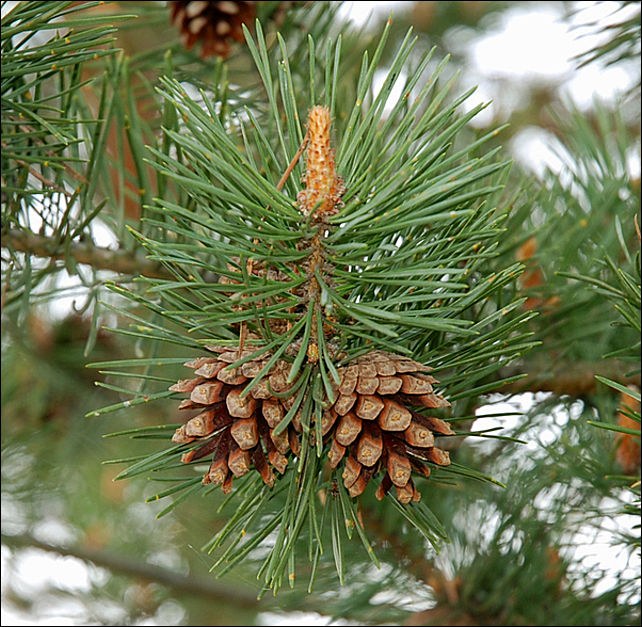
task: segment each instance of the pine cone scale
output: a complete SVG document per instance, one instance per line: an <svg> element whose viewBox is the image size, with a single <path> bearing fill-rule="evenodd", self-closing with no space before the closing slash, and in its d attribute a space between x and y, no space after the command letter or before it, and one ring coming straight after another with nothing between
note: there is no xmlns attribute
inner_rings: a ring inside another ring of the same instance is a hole
<svg viewBox="0 0 642 627"><path fill-rule="evenodd" d="M183 393L191 393L194 388L200 383L206 380L204 377L199 377L192 379L187 379L179 380L177 383L170 386L169 390L174 392Z"/></svg>
<svg viewBox="0 0 642 627"><path fill-rule="evenodd" d="M334 409L338 415L343 416L351 410L358 398L357 394L355 392L348 394L341 394L338 398L334 405Z"/></svg>
<svg viewBox="0 0 642 627"><path fill-rule="evenodd" d="M362 469L362 464L356 459L352 457L348 457L345 462L344 469L342 475L342 479L344 480L344 484L346 488L350 488L355 481L357 480Z"/></svg>
<svg viewBox="0 0 642 627"><path fill-rule="evenodd" d="M343 446L347 446L355 440L362 430L362 421L349 411L348 413L342 416L337 426L335 437L337 441Z"/></svg>
<svg viewBox="0 0 642 627"><path fill-rule="evenodd" d="M393 395L397 393L401 388L403 383L401 377L387 376L380 376L379 378L378 393L382 395Z"/></svg>
<svg viewBox="0 0 642 627"><path fill-rule="evenodd" d="M411 422L407 429L403 433L404 438L407 443L412 446L422 448L427 448L434 445L434 435L429 429L415 422Z"/></svg>
<svg viewBox="0 0 642 627"><path fill-rule="evenodd" d="M357 460L363 465L369 467L373 466L379 459L383 452L383 442L379 429L372 425L367 425L360 437L357 446Z"/></svg>
<svg viewBox="0 0 642 627"><path fill-rule="evenodd" d="M221 393L223 389L223 383L219 381L207 382L196 385L190 393L190 400L197 404L206 405L210 405L222 399Z"/></svg>
<svg viewBox="0 0 642 627"><path fill-rule="evenodd" d="M333 439L331 443L330 449L328 453L328 459L331 467L336 468L339 464L343 458L346 452L346 446L341 445L336 439Z"/></svg>
<svg viewBox="0 0 642 627"><path fill-rule="evenodd" d="M379 379L375 377L367 377L360 375L358 379L356 384L355 389L358 394L366 395L370 395L374 394L379 386Z"/></svg>
<svg viewBox="0 0 642 627"><path fill-rule="evenodd" d="M288 454L297 455L300 450L300 436L296 431L302 431L300 414L295 417L290 424L278 434L274 431L294 402L294 397L281 398L274 396L277 388L282 394L293 387L286 380L289 364L281 360L277 361L264 379L254 383L248 394L246 389L253 377L262 371L270 356L262 353L259 358L249 359L255 350L239 350L223 346L208 346L207 349L217 354L212 357L200 357L187 362L186 366L193 369L196 376L191 379L182 379L170 387L172 391L190 395L179 404L180 409L202 410L178 428L172 438L175 444L188 444L209 438L204 444L183 454L181 460L188 463L211 454L213 458L202 482L222 486L223 491L232 489L233 478L243 476L254 468L268 486L274 483L273 468L280 474L284 473L288 464ZM230 368L230 365L242 359L248 360L237 368ZM326 418L328 430L333 425Z"/></svg>
<svg viewBox="0 0 642 627"><path fill-rule="evenodd" d="M379 416L378 421L382 429L389 431L404 431L410 425L412 416L410 411L395 401L386 399L382 401L384 406Z"/></svg>
<svg viewBox="0 0 642 627"><path fill-rule="evenodd" d="M361 418L367 420L375 420L377 417L385 407L384 401L376 395L361 395L357 398L355 413Z"/></svg>
<svg viewBox="0 0 642 627"><path fill-rule="evenodd" d="M250 455L248 451L241 448L235 448L230 451L227 462L229 470L233 473L235 477L240 477L246 474L250 471Z"/></svg>
<svg viewBox="0 0 642 627"><path fill-rule="evenodd" d="M391 450L388 455L387 466L387 472L393 484L399 487L402 487L406 485L410 479L412 470L412 466L408 458Z"/></svg>
<svg viewBox="0 0 642 627"><path fill-rule="evenodd" d="M331 431L331 440L328 456L330 466L335 468L343 464L342 479L351 496L356 496L364 491L370 478L381 474L382 478L374 496L382 499L394 486L396 498L404 504L419 500L421 495L412 482L413 471L426 477L430 475L429 463L444 467L450 463L447 452L435 447L435 437L453 435L454 431L446 421L435 417L425 417L412 407L440 408L449 407L449 402L433 390L438 381L428 373L430 368L407 357L379 351L372 351L358 357L351 363L338 369L340 380L337 386L338 395L331 409L340 417Z"/></svg>

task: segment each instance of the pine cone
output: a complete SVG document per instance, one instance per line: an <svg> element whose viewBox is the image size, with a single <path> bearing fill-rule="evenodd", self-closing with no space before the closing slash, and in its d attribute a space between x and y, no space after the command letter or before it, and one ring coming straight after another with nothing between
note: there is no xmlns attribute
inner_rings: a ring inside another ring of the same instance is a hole
<svg viewBox="0 0 642 627"><path fill-rule="evenodd" d="M275 433L275 429L294 402L294 397L285 395L291 384L286 383L291 364L278 360L266 376L244 396L243 391L268 362L270 355L266 353L257 359L247 361L238 368L230 369L229 365L252 354L255 350L239 350L227 347L208 346L207 349L218 355L210 357L199 357L184 364L194 370L195 378L182 380L170 387L171 391L190 394L179 406L180 410L196 410L200 412L175 431L172 441L179 444L197 442L201 445L182 455L182 461L186 464L212 454L212 463L202 482L221 485L224 492L231 491L233 478L245 475L252 467L259 473L266 484L271 486L274 482L273 468L283 474L288 464L288 454L291 450L295 455L300 452L301 425L297 415L282 433Z"/></svg>
<svg viewBox="0 0 642 627"><path fill-rule="evenodd" d="M336 468L343 459L343 481L351 496L356 497L364 491L371 477L383 474L383 478L375 494L380 501L394 485L398 501L404 503L420 500L420 495L413 483L411 476L413 471L425 476L430 476L429 463L445 466L450 464L449 453L435 446L435 436L454 435L449 423L435 417L425 417L411 407L440 408L449 406L448 401L433 391L433 384L439 382L425 372L431 369L409 358L380 351L374 351L359 357L347 366L338 369L340 380L337 397L331 408L326 413L326 422L332 424L331 445L328 455L332 467Z"/></svg>
<svg viewBox="0 0 642 627"><path fill-rule="evenodd" d="M243 23L251 27L256 16L256 2L250 1L240 1L176 0L171 2L171 21L181 30L183 45L190 50L196 42L200 40L202 44L201 54L203 58L214 55L226 58L229 54L231 47L231 40L243 43L244 37L242 27Z"/></svg>

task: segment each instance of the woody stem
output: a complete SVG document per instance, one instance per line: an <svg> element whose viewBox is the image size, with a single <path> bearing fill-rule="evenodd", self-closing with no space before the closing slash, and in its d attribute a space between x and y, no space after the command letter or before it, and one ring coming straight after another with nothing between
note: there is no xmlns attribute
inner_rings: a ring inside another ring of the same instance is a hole
<svg viewBox="0 0 642 627"><path fill-rule="evenodd" d="M298 149L293 158L287 167L284 173L279 181L276 186L279 191L281 191L294 168L301 157L309 142L309 137L307 132L303 139Z"/></svg>

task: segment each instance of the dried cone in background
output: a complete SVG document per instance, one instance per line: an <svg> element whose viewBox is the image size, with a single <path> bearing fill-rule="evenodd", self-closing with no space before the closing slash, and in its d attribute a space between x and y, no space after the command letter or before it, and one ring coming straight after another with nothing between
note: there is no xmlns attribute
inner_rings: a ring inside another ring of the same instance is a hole
<svg viewBox="0 0 642 627"><path fill-rule="evenodd" d="M198 40L202 43L201 54L203 58L214 55L225 58L229 55L231 48L231 41L244 42L242 25L252 26L256 16L256 2L250 1L237 1L225 0L219 1L197 0L176 0L171 2L171 20L180 29L183 43L187 49L191 49Z"/></svg>
<svg viewBox="0 0 642 627"><path fill-rule="evenodd" d="M277 361L268 374L245 394L245 389L267 363L270 355L265 353L259 358L247 361L237 368L230 369L231 364L252 354L256 349L239 351L233 348L210 346L205 347L217 355L197 358L184 364L194 370L195 378L182 380L171 386L169 390L190 395L178 405L180 410L191 410L199 412L175 432L172 441L178 444L193 443L197 445L183 455L182 462L189 463L206 457L212 461L203 482L222 486L224 492L231 490L233 478L242 476L254 468L270 487L274 481L274 471L284 473L288 463L287 455L291 451L295 454L299 453L301 424L296 415L286 429L279 433L275 430L293 404L293 398L284 395L293 385L286 382L291 366L284 361Z"/></svg>
<svg viewBox="0 0 642 627"><path fill-rule="evenodd" d="M411 476L413 472L426 476L430 474L430 463L445 466L450 464L448 453L435 445L435 437L455 434L448 423L438 418L421 415L412 407L439 408L450 406L447 400L433 391L433 384L438 381L427 373L429 368L406 357L379 351L374 351L356 358L350 365L338 369L340 381L335 402L326 413L325 422L332 426L331 445L328 456L332 467L337 467L343 462L343 481L351 496L356 497L364 491L371 477L383 476L375 496L381 500L389 490L394 488L397 499L403 503L420 500L420 495L413 483Z"/></svg>
<svg viewBox="0 0 642 627"><path fill-rule="evenodd" d="M640 438L630 434L624 433L618 433L616 436L617 447L616 454L616 458L625 473L631 475L635 474L639 471L641 462L640 455L641 451L640 444ZM640 404L632 395L622 392L620 395L620 403L623 409L626 408L632 412L640 412ZM629 417L623 410L618 413L618 425L627 428L640 430L640 423Z"/></svg>

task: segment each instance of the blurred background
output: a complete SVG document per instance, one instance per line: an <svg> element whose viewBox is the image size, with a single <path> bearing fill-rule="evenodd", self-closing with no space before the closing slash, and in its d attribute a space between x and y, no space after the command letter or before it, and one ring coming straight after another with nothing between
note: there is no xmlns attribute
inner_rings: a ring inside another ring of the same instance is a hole
<svg viewBox="0 0 642 627"><path fill-rule="evenodd" d="M61 267L28 303L2 302L2 625L344 625L387 624L491 625L628 625L640 620L639 496L628 488L639 478L639 439L589 427L588 420L619 422L622 403L639 412L630 396L594 382L547 383L485 396L474 410L474 429L502 427L501 435L520 437L527 444L469 439L456 454L508 484L504 490L472 482L462 489L431 492L431 505L453 536L438 557L407 535L397 535L394 518L373 518L374 540L383 568L365 567L360 543L346 556L348 584L340 589L331 566L320 571L317 590L308 596L304 586L257 601L254 574L258 552L231 573L218 579L208 572L213 560L199 550L224 521L214 501L193 497L160 518L167 502L145 502L160 489L146 478L113 481L126 460L155 449L153 442L104 435L133 427L175 421L171 407L152 406L87 419L88 412L121 400L117 392L94 384L97 374L87 363L128 357L143 349L95 326L92 288L74 271ZM498 139L514 161L515 188L541 208L515 225L541 233L537 245L521 234L506 253L527 261L541 259L523 279L533 307L576 304L577 293L553 273L580 240L557 236L561 222L544 224L551 198L578 198L572 187L582 180L619 181L613 189L600 188L604 200L625 225L624 234L606 242L592 237L594 255L635 256L631 209L639 205L640 159L640 4L634 2L353 2L337 3L332 19L362 40L375 37L392 16L391 51L412 24L423 46L451 55L460 91L478 86L465 108L490 100L490 105L471 121L471 134L481 134L508 122ZM531 359L542 374L550 371L560 354L567 363L586 364L636 341L633 334L612 327L613 315L602 319L606 299L596 292L577 310L536 323L534 333L548 345ZM132 57L150 46L181 47L165 3L109 2L92 10L144 15L124 22L116 43ZM639 369L631 375L618 369L601 373L634 389L639 383ZM105 247L116 241L112 230L97 225L94 240ZM101 313L103 326L116 326L116 314ZM229 72L239 65L244 51L234 49ZM599 177L583 167L595 160L603 170ZM202 63L203 82L218 65ZM15 3L2 3L3 19Z"/></svg>

